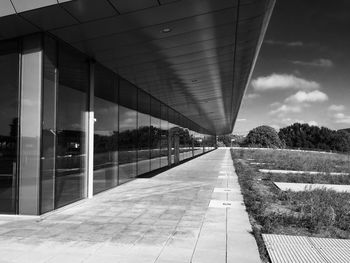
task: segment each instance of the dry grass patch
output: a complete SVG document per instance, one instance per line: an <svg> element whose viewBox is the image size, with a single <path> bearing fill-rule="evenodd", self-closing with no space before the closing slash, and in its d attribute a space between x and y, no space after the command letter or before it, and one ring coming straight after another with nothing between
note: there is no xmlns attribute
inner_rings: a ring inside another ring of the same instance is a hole
<svg viewBox="0 0 350 263"><path fill-rule="evenodd" d="M267 165L261 165L268 169L279 169L290 170L311 171L326 172L324 173L335 172L341 172L350 173L350 156L347 154L327 153L321 152L310 152L296 151L284 150L262 149L257 150L243 149L234 149L235 156L247 160L254 159L254 162L267 163Z"/></svg>

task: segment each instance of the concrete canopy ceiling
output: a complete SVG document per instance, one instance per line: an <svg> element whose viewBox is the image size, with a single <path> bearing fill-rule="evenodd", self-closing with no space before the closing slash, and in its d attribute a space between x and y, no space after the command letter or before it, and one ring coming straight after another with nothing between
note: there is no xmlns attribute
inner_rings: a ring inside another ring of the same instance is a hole
<svg viewBox="0 0 350 263"><path fill-rule="evenodd" d="M1 38L8 38L40 31L46 31L77 48L139 87L143 89L209 131L213 134L226 134L232 132L244 93L257 57L258 53L274 4L276 0L89 0L55 1L33 0L40 8L30 10L22 3L29 0L12 0L13 5L6 5L7 16L0 13L0 22ZM5 24L10 22L13 26L12 30L5 28ZM24 11L15 8L20 6ZM42 2L47 2L46 7Z"/></svg>

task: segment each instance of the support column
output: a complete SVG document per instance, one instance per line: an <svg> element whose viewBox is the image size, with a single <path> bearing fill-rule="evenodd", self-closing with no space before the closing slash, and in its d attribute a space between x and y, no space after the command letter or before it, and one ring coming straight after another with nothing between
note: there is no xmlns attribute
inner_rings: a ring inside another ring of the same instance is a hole
<svg viewBox="0 0 350 263"><path fill-rule="evenodd" d="M42 62L43 60L42 44L41 46L42 38L39 34L24 38L22 44L21 69L20 122L20 143L19 182L19 203L18 210L19 214L30 215L39 215L39 210L40 198L39 194L40 176L40 153L41 131L41 106L42 90L43 68Z"/></svg>

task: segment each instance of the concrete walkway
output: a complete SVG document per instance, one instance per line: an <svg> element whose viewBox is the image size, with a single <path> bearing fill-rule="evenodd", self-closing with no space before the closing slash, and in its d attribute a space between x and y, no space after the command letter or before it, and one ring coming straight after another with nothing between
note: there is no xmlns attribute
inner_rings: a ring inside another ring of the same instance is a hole
<svg viewBox="0 0 350 263"><path fill-rule="evenodd" d="M94 198L43 217L13 217L0 216L0 263L11 262L45 262L49 263L60 262L73 263L77 262L92 263L116 262L121 263L189 263L260 262L257 247L253 236L249 233L251 229L238 184L229 149L219 149L176 167L149 179L138 179L103 193Z"/></svg>

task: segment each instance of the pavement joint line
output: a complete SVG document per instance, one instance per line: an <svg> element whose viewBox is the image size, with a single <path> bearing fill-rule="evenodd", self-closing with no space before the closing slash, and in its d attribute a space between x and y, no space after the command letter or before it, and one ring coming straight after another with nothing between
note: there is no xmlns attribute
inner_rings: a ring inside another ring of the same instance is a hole
<svg viewBox="0 0 350 263"><path fill-rule="evenodd" d="M169 241L171 238L172 237L173 237L177 230L176 230L178 227L179 223L183 217L183 215L181 218L176 225L176 226L172 232L167 239L164 245L160 251L157 257L154 262L155 263L156 263L164 250L169 242ZM204 220L203 221L204 223Z"/></svg>
<svg viewBox="0 0 350 263"><path fill-rule="evenodd" d="M228 261L228 251L227 253L228 249L228 208L225 208L225 246L226 244L225 253L225 262L227 263Z"/></svg>
<svg viewBox="0 0 350 263"><path fill-rule="evenodd" d="M193 251L190 259L190 263L194 262L193 261L193 259L198 243L198 241L200 237L202 231L206 216L204 216L202 220L198 235L197 236L197 237L194 248L193 247ZM209 207L211 200L208 205L208 210L209 208ZM207 209L206 214L208 211Z"/></svg>

